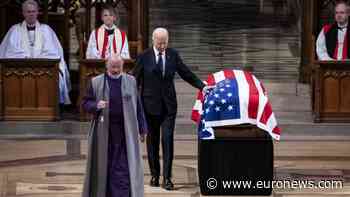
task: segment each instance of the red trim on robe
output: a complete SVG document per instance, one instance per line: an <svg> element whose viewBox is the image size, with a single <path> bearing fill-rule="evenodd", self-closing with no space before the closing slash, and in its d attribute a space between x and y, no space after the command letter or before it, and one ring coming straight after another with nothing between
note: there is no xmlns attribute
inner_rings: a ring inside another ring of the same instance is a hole
<svg viewBox="0 0 350 197"><path fill-rule="evenodd" d="M98 31L99 33L98 29L99 31L98 27L95 31L95 37L97 50L99 50L98 39Z"/></svg>
<svg viewBox="0 0 350 197"><path fill-rule="evenodd" d="M117 51L116 44L117 40L116 42L116 36L114 36L113 39L114 39L113 44L113 49L116 54Z"/></svg>
<svg viewBox="0 0 350 197"><path fill-rule="evenodd" d="M101 53L102 58L105 58L105 55L108 42L108 33L106 30L105 32L103 45L102 54Z"/></svg>
<svg viewBox="0 0 350 197"><path fill-rule="evenodd" d="M332 24L326 24L325 26L324 24L323 31L324 29L324 34L328 33L332 26Z"/></svg>
<svg viewBox="0 0 350 197"><path fill-rule="evenodd" d="M121 31L122 43L120 51L121 54L121 52L124 47L125 40L126 34L124 31ZM113 48L115 53L117 53L117 49L116 44L117 43L116 36L114 36Z"/></svg>
<svg viewBox="0 0 350 197"><path fill-rule="evenodd" d="M122 45L121 50L125 47L124 46L126 34L124 31L121 31L122 41L122 43L121 47Z"/></svg>
<svg viewBox="0 0 350 197"><path fill-rule="evenodd" d="M348 38L347 34L348 36L347 31L344 38L343 47L342 56L342 60L344 60L348 58L347 56L348 52L348 45L347 47L348 43Z"/></svg>
<svg viewBox="0 0 350 197"><path fill-rule="evenodd" d="M338 49L339 47L338 42L337 40L336 46L333 53L333 59L337 59L338 55Z"/></svg>
<svg viewBox="0 0 350 197"><path fill-rule="evenodd" d="M344 38L343 47L342 56L342 60L344 60L348 58L347 55L348 51L348 47L347 44L348 46L347 35L347 31L346 33L346 34ZM324 35L329 32L330 29L332 28L333 24L327 24L323 26ZM333 54L333 59L338 59L338 47L339 49L338 41L337 41L334 53ZM346 30L348 31L350 30Z"/></svg>

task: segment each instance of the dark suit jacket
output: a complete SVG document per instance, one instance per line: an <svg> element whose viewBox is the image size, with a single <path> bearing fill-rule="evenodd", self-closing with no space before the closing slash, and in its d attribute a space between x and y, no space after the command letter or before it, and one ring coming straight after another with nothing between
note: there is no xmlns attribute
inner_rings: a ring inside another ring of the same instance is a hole
<svg viewBox="0 0 350 197"><path fill-rule="evenodd" d="M162 102L164 103L167 109L168 114L176 114L177 110L177 106L176 93L174 83L174 79L175 73L178 73L180 77L189 83L196 88L202 89L205 85L196 75L192 73L188 67L183 63L177 51L171 48L167 48L165 54L166 54L165 67L165 75L166 76L162 77L161 70L157 66L154 52L153 47L148 49L142 54L138 57L135 68L132 73L135 75L138 85L141 91L141 97L143 101L144 106L146 114L157 115L162 115Z"/></svg>

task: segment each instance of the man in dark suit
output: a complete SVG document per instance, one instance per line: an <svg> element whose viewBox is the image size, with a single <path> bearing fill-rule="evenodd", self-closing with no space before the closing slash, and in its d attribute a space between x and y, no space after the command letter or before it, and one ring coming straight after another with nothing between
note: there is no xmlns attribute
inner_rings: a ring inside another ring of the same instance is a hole
<svg viewBox="0 0 350 197"><path fill-rule="evenodd" d="M175 121L177 110L177 102L174 81L175 73L178 73L180 77L196 88L202 89L206 86L200 79L193 74L190 70L182 61L177 51L171 48L167 48L168 42L168 31L164 28L158 28L154 30L152 37L153 41L153 47L146 50L143 54L138 57L137 64L134 70L134 74L141 92L141 96L144 106L149 129L149 133L147 137L147 144L148 160L152 177L150 183L154 188L159 186L160 167L159 158L160 128L162 128L162 135L163 165L163 187L168 190L173 190L173 185L171 178L173 155L173 144Z"/></svg>

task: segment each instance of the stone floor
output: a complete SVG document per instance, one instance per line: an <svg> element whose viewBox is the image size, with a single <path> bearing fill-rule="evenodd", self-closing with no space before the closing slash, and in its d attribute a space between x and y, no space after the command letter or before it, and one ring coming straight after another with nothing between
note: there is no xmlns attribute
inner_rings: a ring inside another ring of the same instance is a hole
<svg viewBox="0 0 350 197"><path fill-rule="evenodd" d="M64 140L37 140L25 141L1 140L0 147L0 197L28 196L32 197L39 196L45 197L58 196L71 197L80 196L84 174L85 163L84 156L80 157L69 154L66 148ZM278 188L273 191L273 196L279 197L334 196L350 196L350 158L348 153L350 149L349 139L339 138L335 138L331 139L326 136L321 138L299 140L287 139L275 143L275 164L275 180L333 180L342 181L342 188L326 189L291 189L287 188L283 189ZM175 142L175 160L173 166L175 187L175 191L169 192L159 188L152 188L147 185L145 185L145 196L151 197L162 196L187 196L191 197L200 196L197 175L197 146L196 137L192 135L177 135ZM145 160L145 183L149 181L150 176L146 160ZM86 141L82 140L81 147L83 156L86 154Z"/></svg>
<svg viewBox="0 0 350 197"><path fill-rule="evenodd" d="M0 138L0 197L17 197L21 196L32 197L40 196L45 197L53 196L74 197L80 196L84 174L86 149L86 135L88 123L73 121L63 121L52 123L30 122L0 122L1 133ZM350 196L350 137L349 133L350 124L316 124L312 123L309 101L308 85L297 84L298 94L294 83L284 83L267 82L265 86L269 93L273 108L283 132L281 141L274 143L274 158L275 180L341 180L344 188L332 189L294 189L288 188L282 189L278 188L273 190L273 196L280 197L336 196ZM177 197L188 196L194 197L201 196L199 188L197 168L197 142L195 125L191 121L189 117L196 90L181 80L177 80L176 85L178 93L179 107L175 138L175 158L173 166L174 181L176 190L171 192L166 191L160 188L152 188L147 185L150 177L143 144L143 155L145 166L145 196L150 197L173 196Z"/></svg>

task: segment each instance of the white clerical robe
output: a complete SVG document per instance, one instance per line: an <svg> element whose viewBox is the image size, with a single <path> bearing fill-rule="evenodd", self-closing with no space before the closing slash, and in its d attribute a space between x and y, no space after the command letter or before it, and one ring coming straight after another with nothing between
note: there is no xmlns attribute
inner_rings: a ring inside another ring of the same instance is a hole
<svg viewBox="0 0 350 197"><path fill-rule="evenodd" d="M24 20L24 22L14 25L10 29L5 36L0 46L0 58L39 58L56 59L60 59L59 68L60 72L59 77L59 87L60 103L65 104L70 104L71 102L68 94L71 88L69 71L68 70L64 59L63 50L61 45L54 31L47 25L36 22L34 31L28 31L27 24Z"/></svg>
<svg viewBox="0 0 350 197"><path fill-rule="evenodd" d="M316 52L319 60L326 61L334 60L334 58L329 56L326 45L325 27L324 27L319 34L316 43ZM338 38L337 51L337 56L336 60L344 60L343 55L344 43L347 30L347 25L343 26L342 25L342 29L339 29L337 34Z"/></svg>
<svg viewBox="0 0 350 197"><path fill-rule="evenodd" d="M105 59L109 58L112 54L118 54L124 59L130 59L129 49L128 42L126 34L114 25L113 26L112 28L108 28L106 25L102 25L102 26L91 32L86 52L86 58L89 59ZM114 29L114 33L110 35L105 34L105 30L109 30L107 29L111 30Z"/></svg>

